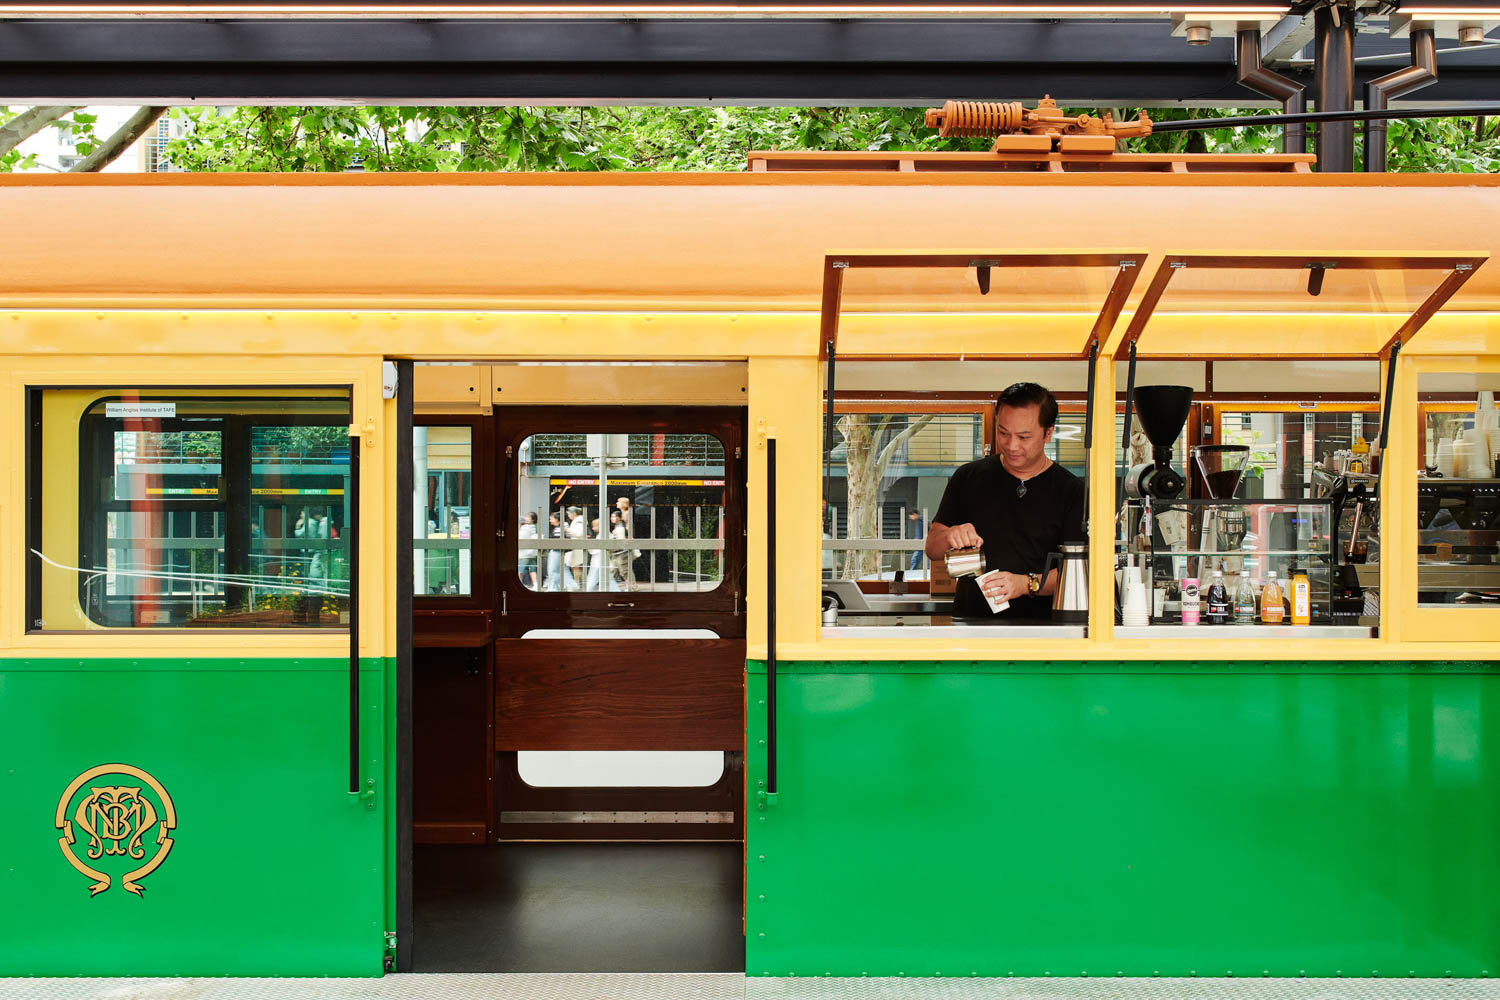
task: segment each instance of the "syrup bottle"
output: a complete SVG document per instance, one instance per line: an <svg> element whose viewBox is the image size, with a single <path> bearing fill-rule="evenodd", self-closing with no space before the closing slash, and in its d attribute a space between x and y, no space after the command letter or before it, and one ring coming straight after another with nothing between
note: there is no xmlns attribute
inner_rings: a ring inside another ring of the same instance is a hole
<svg viewBox="0 0 1500 1000"><path fill-rule="evenodd" d="M1281 588L1277 580L1277 576L1275 570L1269 570L1260 598L1260 615L1262 623L1269 624L1281 624L1284 619L1285 610L1282 601Z"/></svg>
<svg viewBox="0 0 1500 1000"><path fill-rule="evenodd" d="M1206 619L1208 624L1215 625L1224 625L1229 623L1231 610L1230 597L1224 582L1223 571L1215 569L1212 573L1211 584L1207 593L1207 600Z"/></svg>

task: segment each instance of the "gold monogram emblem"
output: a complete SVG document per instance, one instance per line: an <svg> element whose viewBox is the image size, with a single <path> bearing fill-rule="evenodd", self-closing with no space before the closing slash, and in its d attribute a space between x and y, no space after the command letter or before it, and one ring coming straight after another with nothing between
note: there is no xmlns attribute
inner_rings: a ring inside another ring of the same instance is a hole
<svg viewBox="0 0 1500 1000"><path fill-rule="evenodd" d="M58 843L69 863L79 872L95 880L90 889L92 897L110 888L112 876L96 866L131 867L120 877L123 889L140 897L144 888L138 883L164 862L174 842L169 834L177 825L175 807L165 788L145 770L126 764L104 764L86 770L70 783L58 802L54 825L64 833ZM86 860L75 853L79 830L88 838L83 850ZM92 784L98 779L107 777L127 779L119 784ZM156 802L146 795L153 792Z"/></svg>

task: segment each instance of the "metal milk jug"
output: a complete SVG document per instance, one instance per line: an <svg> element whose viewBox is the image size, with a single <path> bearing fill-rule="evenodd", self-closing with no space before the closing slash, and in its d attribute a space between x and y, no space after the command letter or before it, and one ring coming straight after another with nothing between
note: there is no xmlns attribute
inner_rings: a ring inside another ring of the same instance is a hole
<svg viewBox="0 0 1500 1000"><path fill-rule="evenodd" d="M1052 621L1066 623L1086 623L1088 616L1088 545L1081 543L1059 545L1059 551L1049 554L1043 573L1043 580L1055 565L1059 570L1058 579L1052 602Z"/></svg>

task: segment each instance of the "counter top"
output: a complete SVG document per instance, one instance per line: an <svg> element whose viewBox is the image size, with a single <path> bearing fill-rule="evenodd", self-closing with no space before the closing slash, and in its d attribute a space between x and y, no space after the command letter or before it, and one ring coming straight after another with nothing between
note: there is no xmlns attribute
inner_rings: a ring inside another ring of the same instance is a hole
<svg viewBox="0 0 1500 1000"><path fill-rule="evenodd" d="M1087 626L1080 624L1058 624L1020 619L987 620L955 618L949 615L917 614L873 614L855 612L840 614L838 624L821 628L823 638L932 638L953 637L956 629L971 633L988 633L996 637L1011 635L1017 638L1081 639L1087 636Z"/></svg>
<svg viewBox="0 0 1500 1000"><path fill-rule="evenodd" d="M1274 625L1259 624L1239 625L1205 625L1189 626L1173 623L1157 625L1132 627L1114 626L1113 634L1116 639L1221 640L1228 639L1241 639L1251 641L1266 639L1364 639L1376 637L1377 629L1374 625L1362 624L1316 625L1297 626L1288 624Z"/></svg>

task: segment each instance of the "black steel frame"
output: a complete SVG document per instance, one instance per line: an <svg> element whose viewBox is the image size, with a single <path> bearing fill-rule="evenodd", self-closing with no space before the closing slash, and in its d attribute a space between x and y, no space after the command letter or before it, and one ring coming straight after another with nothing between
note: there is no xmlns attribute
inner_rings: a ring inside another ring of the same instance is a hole
<svg viewBox="0 0 1500 1000"><path fill-rule="evenodd" d="M573 101L698 103L919 104L947 99L1034 100L1047 93L1072 104L1225 106L1272 103L1238 83L1234 38L1216 38L1204 46L1189 46L1161 19L1042 19L931 18L393 19L24 19L0 21L0 94L12 103L70 101L267 103L348 99L385 103ZM1482 101L1500 91L1500 58L1492 50L1443 56L1442 77L1422 94L1425 102ZM1347 93L1397 66L1389 62L1358 66ZM1286 74L1311 90L1312 72Z"/></svg>

